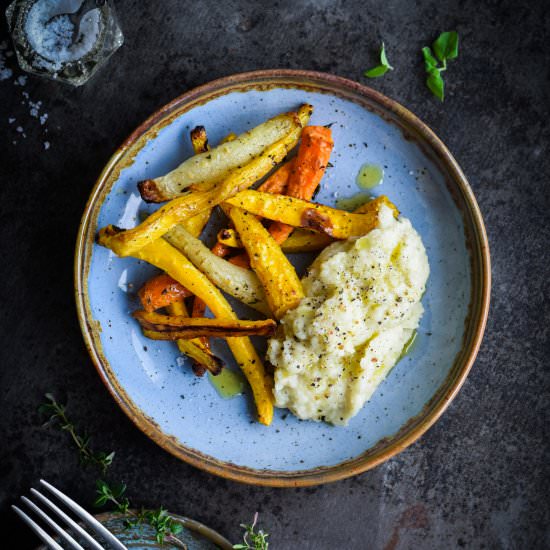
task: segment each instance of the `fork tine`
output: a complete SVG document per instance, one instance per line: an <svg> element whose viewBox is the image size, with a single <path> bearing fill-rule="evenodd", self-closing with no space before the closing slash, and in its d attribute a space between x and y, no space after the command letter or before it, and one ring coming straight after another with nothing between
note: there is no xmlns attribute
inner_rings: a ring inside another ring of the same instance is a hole
<svg viewBox="0 0 550 550"><path fill-rule="evenodd" d="M14 505L12 505L12 508L17 514L38 536L42 541L46 543L51 550L63 550L63 548L45 531L36 523L24 512L21 509Z"/></svg>
<svg viewBox="0 0 550 550"><path fill-rule="evenodd" d="M87 541L90 546L95 550L105 550L105 548L92 538L93 537L64 512L54 503L35 489L31 487L30 492L62 519L73 531L78 533L81 537Z"/></svg>
<svg viewBox="0 0 550 550"><path fill-rule="evenodd" d="M46 523L62 537L69 545L73 550L84 550L84 548L71 536L63 529L56 523L33 502L26 497L22 496L21 498L24 503L32 510Z"/></svg>
<svg viewBox="0 0 550 550"><path fill-rule="evenodd" d="M64 504L76 514L92 529L106 540L111 545L118 550L128 550L126 546L122 544L119 540L98 521L73 500L44 480L40 479L40 483L59 498Z"/></svg>

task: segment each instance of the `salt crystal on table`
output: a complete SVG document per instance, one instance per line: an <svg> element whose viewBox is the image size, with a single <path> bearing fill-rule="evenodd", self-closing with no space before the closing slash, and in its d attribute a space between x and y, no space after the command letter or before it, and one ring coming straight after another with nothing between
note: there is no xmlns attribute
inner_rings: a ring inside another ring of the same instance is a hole
<svg viewBox="0 0 550 550"><path fill-rule="evenodd" d="M45 151L46 149L47 151L50 147L50 142L47 141L43 143Z"/></svg>
<svg viewBox="0 0 550 550"><path fill-rule="evenodd" d="M4 67L2 62L0 60L0 80L6 80L12 77L13 71L10 69Z"/></svg>
<svg viewBox="0 0 550 550"><path fill-rule="evenodd" d="M9 125L10 124L11 124L16 121L16 118L8 118Z"/></svg>
<svg viewBox="0 0 550 550"><path fill-rule="evenodd" d="M6 80L12 77L13 71L5 66L5 56L7 57L7 52L5 55L4 53L5 48L7 47L5 42L0 43L0 80Z"/></svg>

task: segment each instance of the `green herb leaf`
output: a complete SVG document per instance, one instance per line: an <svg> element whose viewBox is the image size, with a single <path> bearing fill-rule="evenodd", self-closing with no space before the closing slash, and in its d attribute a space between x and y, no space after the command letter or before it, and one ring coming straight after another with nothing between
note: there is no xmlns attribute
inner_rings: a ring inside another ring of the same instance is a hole
<svg viewBox="0 0 550 550"><path fill-rule="evenodd" d="M126 485L122 483L111 488L105 481L99 480L96 483L96 491L97 495L94 505L98 507L103 506L109 502L114 504L118 512L123 514L127 513L129 506L129 500L124 496L126 489Z"/></svg>
<svg viewBox="0 0 550 550"><path fill-rule="evenodd" d="M381 65L386 67L389 69L393 70L393 68L389 63L386 55L385 46L383 42L381 47L380 54L380 59Z"/></svg>
<svg viewBox="0 0 550 550"><path fill-rule="evenodd" d="M182 532L183 530L183 526L179 523L176 522L172 520L171 527L170 529L172 534L175 535L176 535Z"/></svg>
<svg viewBox="0 0 550 550"><path fill-rule="evenodd" d="M458 55L458 35L456 31L448 31L440 34L440 35L433 44L433 49L438 59L443 63L447 60L456 58Z"/></svg>
<svg viewBox="0 0 550 550"><path fill-rule="evenodd" d="M369 78L374 78L382 76L389 70L387 66L379 65L377 66L372 68L365 72L364 75Z"/></svg>
<svg viewBox="0 0 550 550"><path fill-rule="evenodd" d="M444 98L444 87L445 87L443 78L441 77L440 70L436 68L431 71L428 75L426 82L427 85L430 90L439 100L443 102Z"/></svg>
<svg viewBox="0 0 550 550"><path fill-rule="evenodd" d="M385 74L389 70L393 70L393 67L389 64L386 53L384 43L382 43L380 54L380 64L364 72L364 76L370 78L374 78L379 77Z"/></svg>
<svg viewBox="0 0 550 550"><path fill-rule="evenodd" d="M425 66L425 70L429 73L432 69L437 68L438 62L434 57L430 48L429 47L425 47L421 49L424 57Z"/></svg>

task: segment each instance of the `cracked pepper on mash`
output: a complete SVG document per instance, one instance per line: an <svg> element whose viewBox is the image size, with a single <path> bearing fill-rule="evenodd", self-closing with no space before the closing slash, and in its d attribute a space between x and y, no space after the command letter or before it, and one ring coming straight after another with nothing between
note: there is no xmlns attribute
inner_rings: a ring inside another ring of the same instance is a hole
<svg viewBox="0 0 550 550"><path fill-rule="evenodd" d="M362 407L398 360L404 347L418 326L424 309L420 303L429 274L429 266L426 252L420 237L407 218L395 219L391 210L383 206L378 227L363 237L335 243L326 248L313 263L303 281L305 296L296 308L287 312L281 321L279 332L269 341L267 358L275 367L275 406L288 408L300 418L345 425Z"/></svg>

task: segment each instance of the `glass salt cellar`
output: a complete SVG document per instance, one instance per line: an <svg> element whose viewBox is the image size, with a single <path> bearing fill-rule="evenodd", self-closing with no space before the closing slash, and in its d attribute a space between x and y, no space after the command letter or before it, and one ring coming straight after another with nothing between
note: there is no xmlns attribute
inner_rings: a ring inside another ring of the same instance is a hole
<svg viewBox="0 0 550 550"><path fill-rule="evenodd" d="M30 73L78 86L84 84L98 69L123 43L123 35L117 21L115 11L110 1L98 0L95 4L95 8L85 13L76 32L73 24L67 14L76 13L85 0L14 0L5 11L18 61L22 69Z"/></svg>

